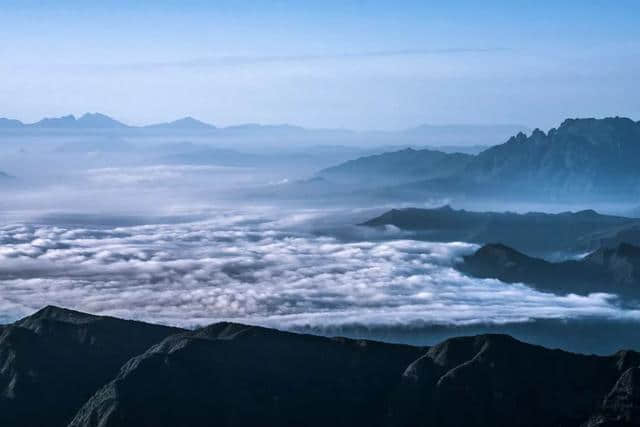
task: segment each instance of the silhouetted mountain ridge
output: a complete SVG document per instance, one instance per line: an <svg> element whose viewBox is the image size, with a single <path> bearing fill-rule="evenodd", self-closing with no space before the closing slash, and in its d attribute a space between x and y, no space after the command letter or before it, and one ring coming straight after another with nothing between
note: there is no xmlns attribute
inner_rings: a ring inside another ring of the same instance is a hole
<svg viewBox="0 0 640 427"><path fill-rule="evenodd" d="M288 425L484 427L505 426L576 426L637 426L639 409L637 376L640 354L623 350L610 356L590 356L549 349L521 342L507 335L491 334L449 339L430 348L290 333L261 327L222 322L192 331L92 315L50 306L11 325L0 327L0 420L3 426L175 426L221 426Z"/></svg>
<svg viewBox="0 0 640 427"><path fill-rule="evenodd" d="M377 217L365 222L360 225L377 227L391 225L401 229L413 231L418 238L435 241L460 241L483 244L499 242L531 255L548 256L558 252L583 252L592 251L603 245L617 242L621 236L633 237L635 233L629 232L640 227L640 219L600 214L592 210L551 214L534 212L523 214L508 212L477 212L452 209L449 205L438 208L430 209L409 208L401 209L393 209ZM627 242L640 245L640 240L631 240Z"/></svg>
<svg viewBox="0 0 640 427"><path fill-rule="evenodd" d="M176 333L179 329L88 314L56 307L48 306L30 316L0 330L0 426L61 426L66 424L80 405L99 387L113 377L124 362L169 335Z"/></svg>
<svg viewBox="0 0 640 427"><path fill-rule="evenodd" d="M601 248L581 259L558 262L550 262L540 259L529 257L507 246L500 244L488 244L477 250L474 254L464 257L463 262L457 266L462 271L472 276L484 278L495 278L508 283L525 283L545 291L564 294L568 293L587 294L597 292L604 292L618 294L628 298L640 299L640 247L624 243L615 248Z"/></svg>

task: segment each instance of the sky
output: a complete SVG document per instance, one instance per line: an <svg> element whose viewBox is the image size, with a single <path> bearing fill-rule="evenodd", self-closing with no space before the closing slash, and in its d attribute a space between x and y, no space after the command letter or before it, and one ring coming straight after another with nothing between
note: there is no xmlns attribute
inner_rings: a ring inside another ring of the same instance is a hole
<svg viewBox="0 0 640 427"><path fill-rule="evenodd" d="M556 126L567 117L627 116L640 121L640 90L636 82L640 71L640 4L637 0L527 1L248 1L75 1L0 0L0 116L15 118L28 122L71 113L101 112L135 125L171 120L188 115L222 126L250 122L295 124L310 127L368 129L398 129L423 124L479 123L484 124L509 123L544 128Z"/></svg>

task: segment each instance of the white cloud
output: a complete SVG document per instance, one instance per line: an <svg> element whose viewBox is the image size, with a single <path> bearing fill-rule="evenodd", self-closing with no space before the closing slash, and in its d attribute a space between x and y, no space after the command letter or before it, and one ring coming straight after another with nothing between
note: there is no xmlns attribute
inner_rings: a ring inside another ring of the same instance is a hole
<svg viewBox="0 0 640 427"><path fill-rule="evenodd" d="M310 212L301 212L272 221L254 212L227 212L207 221L186 223L104 228L73 228L48 225L20 224L0 227L0 320L8 321L29 313L49 303L91 312L188 326L226 319L283 327L362 325L408 325L424 323L445 323L458 324L523 321L533 318L580 318L585 317L640 318L640 312L618 308L615 296L604 294L556 296L535 291L523 285L508 285L495 280L482 280L465 277L451 267L455 259L474 250L477 246L464 243L432 243L407 240L342 242L336 238L293 231L291 227L314 217Z"/></svg>

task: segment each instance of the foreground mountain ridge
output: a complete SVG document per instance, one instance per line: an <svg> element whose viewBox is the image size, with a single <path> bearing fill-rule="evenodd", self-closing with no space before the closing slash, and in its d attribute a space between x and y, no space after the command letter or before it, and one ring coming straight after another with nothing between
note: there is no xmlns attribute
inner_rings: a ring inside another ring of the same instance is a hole
<svg viewBox="0 0 640 427"><path fill-rule="evenodd" d="M50 306L13 324L0 327L0 415L3 426L210 426L290 425L387 426L632 426L640 422L639 379L640 354L624 350L610 356L591 356L552 350L521 342L506 335L482 335L449 339L430 348L290 333L260 327L223 322L192 331L92 315Z"/></svg>

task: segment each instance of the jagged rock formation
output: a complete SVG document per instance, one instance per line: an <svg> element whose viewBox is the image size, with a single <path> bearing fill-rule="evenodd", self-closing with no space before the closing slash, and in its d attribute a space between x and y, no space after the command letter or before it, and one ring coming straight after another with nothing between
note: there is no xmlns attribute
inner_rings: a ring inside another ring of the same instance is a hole
<svg viewBox="0 0 640 427"><path fill-rule="evenodd" d="M506 142L492 147L471 158L463 168L448 176L434 177L399 185L391 180L387 180L388 187L382 193L403 194L407 196L425 195L479 199L490 197L497 200L544 201L577 201L635 200L640 193L640 174L635 161L640 155L640 123L627 118L614 117L602 119L567 119L556 129L551 129L546 133L536 128L529 136L521 132L511 138Z"/></svg>

